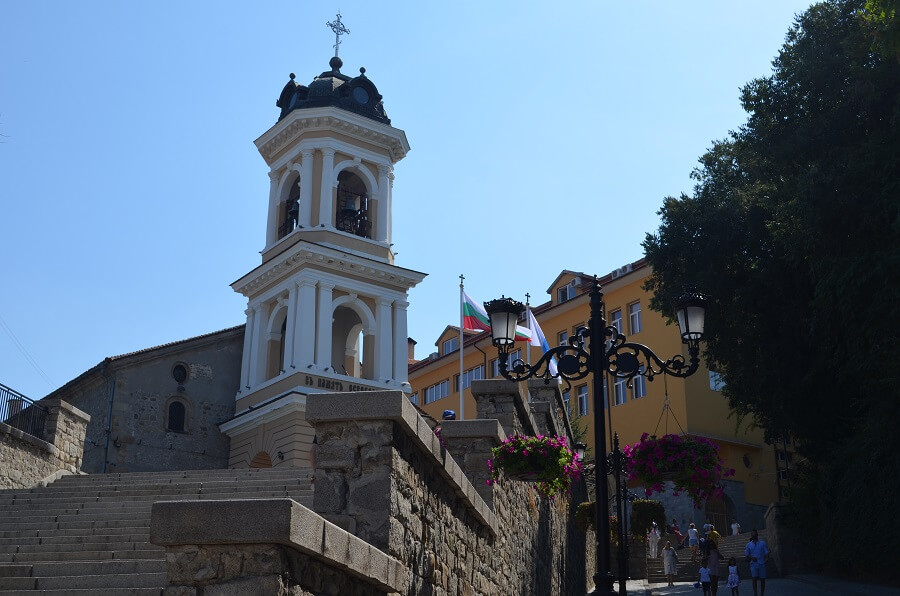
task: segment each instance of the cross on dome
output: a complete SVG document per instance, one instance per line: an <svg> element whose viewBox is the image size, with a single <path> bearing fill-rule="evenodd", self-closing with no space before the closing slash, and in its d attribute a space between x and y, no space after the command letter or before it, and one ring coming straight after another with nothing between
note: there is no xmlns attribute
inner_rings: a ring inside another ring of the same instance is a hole
<svg viewBox="0 0 900 596"><path fill-rule="evenodd" d="M333 47L335 48L335 57L338 57L339 46L342 42L341 41L340 36L346 34L350 34L350 32L341 21L341 15L339 11L336 16L337 17L335 21L329 21L325 24L335 33L336 41Z"/></svg>

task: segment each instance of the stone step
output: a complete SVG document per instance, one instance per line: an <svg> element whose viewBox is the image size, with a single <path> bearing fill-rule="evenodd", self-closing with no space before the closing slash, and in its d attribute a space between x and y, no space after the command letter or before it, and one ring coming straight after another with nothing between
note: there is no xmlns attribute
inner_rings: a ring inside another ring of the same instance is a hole
<svg viewBox="0 0 900 596"><path fill-rule="evenodd" d="M87 530L80 528L44 529L36 529L5 531L0 531L0 538L8 537L12 538L23 537L62 536L106 535L146 533L149 529L149 521L146 525L140 526L109 528L91 528Z"/></svg>
<svg viewBox="0 0 900 596"><path fill-rule="evenodd" d="M70 575L91 576L160 573L165 573L165 565L164 556L156 559L132 559L91 561L39 562L32 563L32 576L40 578L49 578ZM150 587L148 586L134 586L138 587Z"/></svg>
<svg viewBox="0 0 900 596"><path fill-rule="evenodd" d="M7 503L0 503L4 506L10 506L27 499L48 499L68 497L121 496L135 496L159 494L173 494L195 492L224 492L233 490L247 492L276 489L309 489L309 484L304 482L266 481L268 482L246 483L242 484L229 482L213 483L199 483L187 485L165 485L159 486L143 485L130 485L124 484L96 489L77 488L53 490L47 489L46 492L28 494Z"/></svg>
<svg viewBox="0 0 900 596"><path fill-rule="evenodd" d="M75 575L48 577L22 578L26 579L32 579L34 583L30 589L39 590L43 594L48 590L66 590L74 586L81 590L93 589L94 593L106 595L108 589L119 588L154 588L161 594L162 586L166 585L167 579L164 571L153 573L120 574L100 575ZM0 587L4 587L1 582Z"/></svg>
<svg viewBox="0 0 900 596"><path fill-rule="evenodd" d="M32 566L27 564L2 564L0 567L0 577L31 577Z"/></svg>
<svg viewBox="0 0 900 596"><path fill-rule="evenodd" d="M128 535L87 535L65 536L53 535L6 538L0 538L0 552L10 552L11 548L26 546L74 545L79 547L87 544L117 542L123 544L131 544L145 542L149 542L149 528L144 528L144 531Z"/></svg>
<svg viewBox="0 0 900 596"><path fill-rule="evenodd" d="M310 469L303 467L294 467L280 466L271 468L212 469L204 470L189 470L142 472L118 472L64 476L53 483L76 483L96 481L101 481L105 479L150 479L173 478L222 477L230 478L287 475L310 475Z"/></svg>
<svg viewBox="0 0 900 596"><path fill-rule="evenodd" d="M288 485L279 482L279 484L211 486L191 488L174 487L166 489L143 488L123 490L85 491L51 493L25 496L13 502L1 505L4 509L30 503L51 503L82 502L94 500L98 498L109 498L138 500L157 497L162 495L197 494L248 494L278 491L292 491L303 492L312 490L308 485Z"/></svg>
<svg viewBox="0 0 900 596"><path fill-rule="evenodd" d="M27 564L41 562L95 561L122 560L164 560L165 552L163 548L153 549L151 544L145 544L141 550L98 550L31 552L21 552L6 554L0 554L0 563L14 563Z"/></svg>
<svg viewBox="0 0 900 596"><path fill-rule="evenodd" d="M161 596L162 592L162 588L104 588L102 592L102 596ZM43 590L40 592L41 596L97 596L99 592L95 589L63 589L61 590ZM34 590L4 590L0 589L1 596L35 596Z"/></svg>
<svg viewBox="0 0 900 596"><path fill-rule="evenodd" d="M151 491L141 495L127 495L114 493L102 496L91 496L77 495L63 498L47 499L27 499L8 507L17 508L32 504L36 510L51 505L64 506L75 506L79 504L98 503L108 503L123 502L118 499L128 499L133 503L151 503L156 501L196 499L209 500L242 498L240 499L266 498L286 496L312 497L313 493L311 489L294 488L289 489L265 490L252 489L254 490L238 489L231 491L210 492L212 491L180 493L176 491L171 493L163 494Z"/></svg>

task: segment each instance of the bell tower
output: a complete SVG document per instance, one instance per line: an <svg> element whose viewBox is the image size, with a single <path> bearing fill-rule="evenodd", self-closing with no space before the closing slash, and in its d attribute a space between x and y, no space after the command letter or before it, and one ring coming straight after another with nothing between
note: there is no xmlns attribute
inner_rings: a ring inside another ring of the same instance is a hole
<svg viewBox="0 0 900 596"><path fill-rule="evenodd" d="M268 213L261 264L232 284L233 289L247 298L247 319L236 417L220 426L231 436L233 457L236 436L249 430L248 423L264 414L267 421L284 407L301 414L305 409L305 395L311 392L393 389L407 390L407 292L424 278L425 274L396 266L391 248L391 222L393 167L410 150L404 131L391 126L378 90L361 67L357 77L341 74L342 60L335 55L326 70L306 86L297 83L293 73L275 105L281 109L278 121L254 142L269 167Z"/></svg>

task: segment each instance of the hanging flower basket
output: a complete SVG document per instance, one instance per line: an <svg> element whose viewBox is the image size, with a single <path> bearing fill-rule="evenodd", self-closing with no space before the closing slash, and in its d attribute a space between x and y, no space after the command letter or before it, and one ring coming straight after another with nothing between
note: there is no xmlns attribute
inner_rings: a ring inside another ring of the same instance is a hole
<svg viewBox="0 0 900 596"><path fill-rule="evenodd" d="M572 481L581 477L582 467L575 454L568 446L565 437L548 435L530 436L514 435L492 450L492 458L487 461L492 476L486 483L493 484L503 475L509 478L529 482L534 482L539 492L552 499L560 493L569 489Z"/></svg>
<svg viewBox="0 0 900 596"><path fill-rule="evenodd" d="M690 496L696 508L700 508L705 501L712 497L721 497L724 493L724 479L734 475L734 469L724 467L718 453L718 446L708 439L670 434L658 438L644 433L639 442L622 448L626 459L626 470L629 481L639 482L645 487L647 496L664 490L664 482L671 481L674 485L673 494L677 496L684 492Z"/></svg>

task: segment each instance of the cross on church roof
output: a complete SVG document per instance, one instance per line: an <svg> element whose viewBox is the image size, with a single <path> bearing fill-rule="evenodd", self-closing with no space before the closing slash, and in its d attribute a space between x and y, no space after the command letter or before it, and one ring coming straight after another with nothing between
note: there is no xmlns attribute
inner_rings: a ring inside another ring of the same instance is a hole
<svg viewBox="0 0 900 596"><path fill-rule="evenodd" d="M346 34L350 34L350 32L341 21L341 15L339 11L336 16L337 17L335 21L329 21L325 24L335 33L336 41L333 47L335 48L335 57L338 57L339 46L341 43L340 36Z"/></svg>

